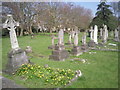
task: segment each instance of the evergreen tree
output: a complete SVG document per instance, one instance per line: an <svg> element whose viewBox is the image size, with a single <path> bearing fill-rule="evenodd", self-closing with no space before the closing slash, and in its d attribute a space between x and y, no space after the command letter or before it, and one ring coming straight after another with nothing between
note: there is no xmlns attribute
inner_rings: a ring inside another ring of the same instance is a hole
<svg viewBox="0 0 120 90"><path fill-rule="evenodd" d="M100 29L103 25L104 24L108 26L109 31L114 30L117 26L117 18L115 16L114 17L112 12L109 8L112 6L106 4L106 2L100 2L100 4L98 6L97 10L96 15L93 19L90 25L91 26L98 25L98 26Z"/></svg>

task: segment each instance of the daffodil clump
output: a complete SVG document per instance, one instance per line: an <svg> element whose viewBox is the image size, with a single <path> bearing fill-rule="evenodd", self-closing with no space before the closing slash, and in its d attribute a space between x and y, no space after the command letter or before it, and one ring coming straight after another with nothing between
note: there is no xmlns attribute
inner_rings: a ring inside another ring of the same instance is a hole
<svg viewBox="0 0 120 90"><path fill-rule="evenodd" d="M26 78L26 80L31 79L36 79L34 78L39 79L43 79L40 81L44 81L44 84L49 84L57 86L58 85L67 85L74 76L75 78L75 72L69 69L61 69L57 68L57 69L49 67L46 67L46 68L43 66L36 65L24 64L26 65L23 65L16 71L15 75L20 76Z"/></svg>

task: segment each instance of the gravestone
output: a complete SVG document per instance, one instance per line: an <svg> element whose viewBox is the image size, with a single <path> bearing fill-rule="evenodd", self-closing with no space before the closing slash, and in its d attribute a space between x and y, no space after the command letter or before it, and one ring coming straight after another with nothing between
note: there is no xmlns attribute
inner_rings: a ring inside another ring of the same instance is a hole
<svg viewBox="0 0 120 90"><path fill-rule="evenodd" d="M103 25L103 43L106 43L107 41L108 33L107 29L107 25Z"/></svg>
<svg viewBox="0 0 120 90"><path fill-rule="evenodd" d="M98 34L98 28L96 24L94 27L94 40L95 44L98 44L97 38Z"/></svg>
<svg viewBox="0 0 120 90"><path fill-rule="evenodd" d="M82 37L82 44L81 48L83 52L87 52L88 51L88 47L86 41L86 33L85 31Z"/></svg>
<svg viewBox="0 0 120 90"><path fill-rule="evenodd" d="M92 25L89 31L90 31L90 39L93 40L93 36L94 32Z"/></svg>
<svg viewBox="0 0 120 90"><path fill-rule="evenodd" d="M60 29L59 33L58 31L58 44L60 45L64 45L64 40L63 42L64 38L64 33L63 29Z"/></svg>
<svg viewBox="0 0 120 90"><path fill-rule="evenodd" d="M65 50L65 47L63 42L64 34L63 29L60 29L59 33L58 31L58 44L56 44L54 50L52 51L52 55L49 56L49 59L52 60L59 61L63 61L69 57L69 55L68 51Z"/></svg>
<svg viewBox="0 0 120 90"><path fill-rule="evenodd" d="M13 15L7 15L7 19L3 25L3 28L7 28L9 30L11 45L12 49L11 50L8 54L8 61L7 66L5 72L9 74L11 74L23 64L25 64L29 63L28 59L26 55L25 51L20 48L18 43L15 30L17 25L18 26L20 25L18 24L20 23L16 22L15 21L12 16Z"/></svg>
<svg viewBox="0 0 120 90"><path fill-rule="evenodd" d="M90 41L88 43L89 48L90 47L94 47L95 45L95 43L93 39L94 37L94 31L92 25L89 31L90 31Z"/></svg>
<svg viewBox="0 0 120 90"><path fill-rule="evenodd" d="M82 50L81 49L79 45L78 47L78 29L79 28L75 27L75 32L74 41L74 45L72 51L71 49L71 54L75 55L73 56L78 56L82 54Z"/></svg>
<svg viewBox="0 0 120 90"><path fill-rule="evenodd" d="M56 38L53 34L51 37L52 39L51 43L53 44L47 48L50 49L54 49L55 48L55 44L54 40L59 38L57 36Z"/></svg>
<svg viewBox="0 0 120 90"><path fill-rule="evenodd" d="M116 41L119 41L119 33L117 29L115 29L115 34L114 32L115 38L114 40Z"/></svg>
<svg viewBox="0 0 120 90"><path fill-rule="evenodd" d="M72 43L72 36L70 31L69 36L69 38L68 43L65 44L71 45Z"/></svg>
<svg viewBox="0 0 120 90"><path fill-rule="evenodd" d="M72 29L71 34L71 35L73 39L75 35L75 31L73 30Z"/></svg>

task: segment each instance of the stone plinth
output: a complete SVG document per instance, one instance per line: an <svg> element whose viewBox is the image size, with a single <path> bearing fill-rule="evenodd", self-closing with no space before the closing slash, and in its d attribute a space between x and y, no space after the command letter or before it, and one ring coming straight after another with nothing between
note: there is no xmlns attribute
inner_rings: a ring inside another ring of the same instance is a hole
<svg viewBox="0 0 120 90"><path fill-rule="evenodd" d="M8 61L5 72L9 74L11 74L17 70L22 64L26 64L29 63L28 57L27 56L24 50L20 49L16 50L11 50L8 54Z"/></svg>
<svg viewBox="0 0 120 90"><path fill-rule="evenodd" d="M86 44L81 46L81 50L84 52L87 52L88 50L88 46Z"/></svg>
<svg viewBox="0 0 120 90"><path fill-rule="evenodd" d="M89 47L94 47L96 45L94 41L92 40L90 40L90 42L88 44Z"/></svg>
<svg viewBox="0 0 120 90"><path fill-rule="evenodd" d="M54 50L52 51L52 55L49 56L49 59L52 60L59 61L63 61L70 56L69 55L69 54L65 49L64 45L56 45Z"/></svg>
<svg viewBox="0 0 120 90"><path fill-rule="evenodd" d="M78 56L82 54L82 50L81 50L80 46L73 46L73 50L72 48L71 54L75 55L73 56Z"/></svg>

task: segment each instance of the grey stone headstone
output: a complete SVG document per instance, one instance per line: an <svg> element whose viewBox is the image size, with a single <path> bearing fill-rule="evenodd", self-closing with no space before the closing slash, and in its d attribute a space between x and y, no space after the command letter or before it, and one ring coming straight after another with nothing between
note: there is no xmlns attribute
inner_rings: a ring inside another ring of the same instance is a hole
<svg viewBox="0 0 120 90"><path fill-rule="evenodd" d="M8 54L8 61L5 72L9 73L10 74L11 74L16 71L19 67L21 67L22 64L26 64L29 63L28 58L24 50L20 49L16 50L11 50Z"/></svg>

